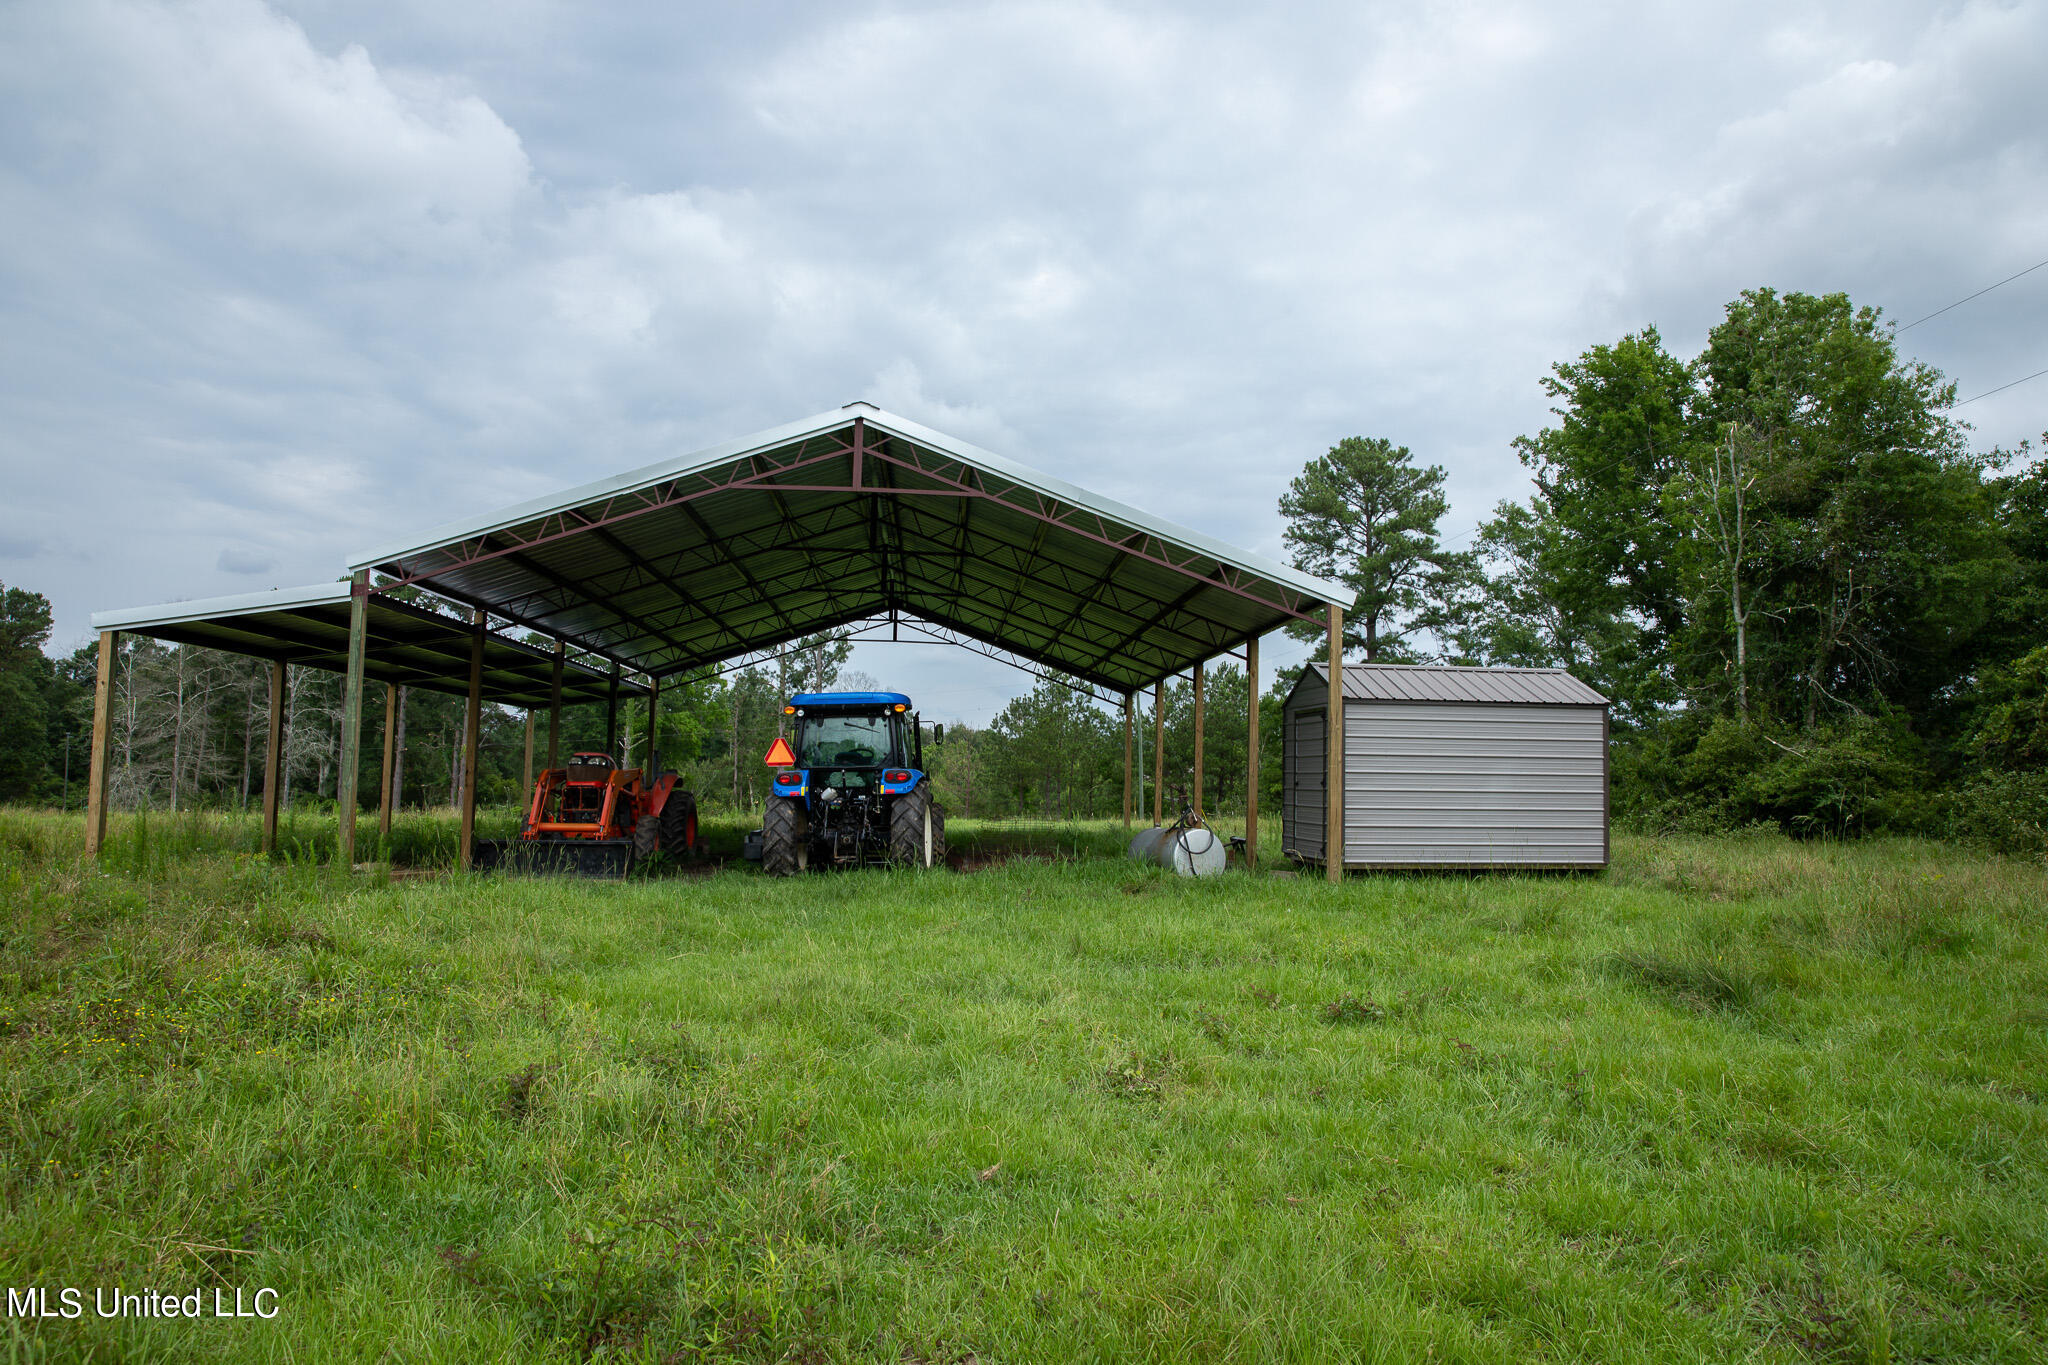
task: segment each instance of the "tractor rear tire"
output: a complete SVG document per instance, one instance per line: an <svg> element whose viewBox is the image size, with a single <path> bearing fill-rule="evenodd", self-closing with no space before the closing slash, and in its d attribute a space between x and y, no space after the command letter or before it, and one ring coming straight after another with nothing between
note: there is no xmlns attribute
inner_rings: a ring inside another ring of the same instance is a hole
<svg viewBox="0 0 2048 1365"><path fill-rule="evenodd" d="M801 800L771 796L767 800L764 812L761 851L763 873L772 876L788 876L805 869L808 862L808 818Z"/></svg>
<svg viewBox="0 0 2048 1365"><path fill-rule="evenodd" d="M697 848L697 811L693 793L681 790L671 790L659 817L661 846L672 859L680 860L692 856Z"/></svg>
<svg viewBox="0 0 2048 1365"><path fill-rule="evenodd" d="M915 867L934 867L944 865L946 852L943 809L932 799L929 786L921 782L917 787L893 800L890 809L890 860L899 865Z"/></svg>
<svg viewBox="0 0 2048 1365"><path fill-rule="evenodd" d="M661 850L663 843L660 822L654 816L643 816L638 818L631 831L632 855L636 862L645 861Z"/></svg>

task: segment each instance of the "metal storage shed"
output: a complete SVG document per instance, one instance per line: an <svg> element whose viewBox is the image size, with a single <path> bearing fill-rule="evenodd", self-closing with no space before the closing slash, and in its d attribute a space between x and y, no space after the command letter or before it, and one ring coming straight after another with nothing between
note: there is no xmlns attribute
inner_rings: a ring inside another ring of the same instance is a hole
<svg viewBox="0 0 2048 1365"><path fill-rule="evenodd" d="M1343 868L1601 868L1608 862L1607 699L1563 670L1349 664L1344 666L1340 783ZM1283 848L1303 859L1328 865L1326 842L1329 669L1312 663L1283 703Z"/></svg>

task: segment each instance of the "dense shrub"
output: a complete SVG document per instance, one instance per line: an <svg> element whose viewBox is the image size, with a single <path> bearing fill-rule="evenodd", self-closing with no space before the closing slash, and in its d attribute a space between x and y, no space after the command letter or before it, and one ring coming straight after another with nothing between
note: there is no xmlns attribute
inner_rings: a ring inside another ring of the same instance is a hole
<svg viewBox="0 0 2048 1365"><path fill-rule="evenodd" d="M1745 725L1729 717L1680 716L1654 731L1627 740L1618 748L1612 770L1616 813L1626 826L1707 833L1766 823L1798 837L1842 837L1883 830L1920 830L1927 817L1918 795L1931 781L1921 744L1902 725L1871 717L1855 717L1804 735L1760 721Z"/></svg>
<svg viewBox="0 0 2048 1365"><path fill-rule="evenodd" d="M1928 832L2013 854L2048 856L2048 770L2025 772L1984 772L1934 800Z"/></svg>

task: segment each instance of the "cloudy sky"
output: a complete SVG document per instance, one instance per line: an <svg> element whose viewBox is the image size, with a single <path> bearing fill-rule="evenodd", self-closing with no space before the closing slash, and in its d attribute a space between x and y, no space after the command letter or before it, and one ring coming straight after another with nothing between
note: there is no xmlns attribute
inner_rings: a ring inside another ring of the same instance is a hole
<svg viewBox="0 0 2048 1365"><path fill-rule="evenodd" d="M352 554L405 533L862 399L1279 559L1278 495L1304 462L1348 434L1390 437L1450 471L1453 542L1526 481L1508 443L1547 421L1539 380L1553 362L1651 323L1685 356L1743 287L1844 291L1904 324L2048 257L2048 3L1308 4L1283 7L1118 4L586 6L543 0L200 0L3 0L0 43L0 580L50 596L64 650L84 642L91 610L330 580ZM2048 268L1903 333L1902 344L1975 395L2048 367ZM985 720L1024 678L955 651L870 649L858 666L917 694L929 714ZM1986 449L2048 429L2047 377L1965 407Z"/></svg>

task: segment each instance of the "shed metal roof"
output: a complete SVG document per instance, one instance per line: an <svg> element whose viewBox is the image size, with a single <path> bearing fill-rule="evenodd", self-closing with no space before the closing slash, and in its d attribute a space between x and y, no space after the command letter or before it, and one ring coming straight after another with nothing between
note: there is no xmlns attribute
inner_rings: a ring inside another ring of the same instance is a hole
<svg viewBox="0 0 2048 1365"><path fill-rule="evenodd" d="M375 548L351 564L489 610L655 677L670 675L867 618L899 615L924 621L1115 690L1138 688L1351 596L1347 591L862 403L432 531L417 541Z"/></svg>
<svg viewBox="0 0 2048 1365"><path fill-rule="evenodd" d="M1564 669L1408 665L1345 663L1343 688L1346 699L1387 702L1439 702L1514 703L1536 705L1607 706L1607 699ZM1328 665L1310 664L1310 671L1327 683Z"/></svg>
<svg viewBox="0 0 2048 1365"><path fill-rule="evenodd" d="M93 627L231 651L339 673L346 669L350 618L350 583L341 582L92 614ZM368 607L365 664L366 678L460 696L466 695L473 625L386 595L372 595ZM536 710L550 705L553 653L486 631L483 676L483 699ZM610 675L565 659L563 670L564 704L602 701L609 695ZM650 690L642 683L620 678L619 696L643 696Z"/></svg>

